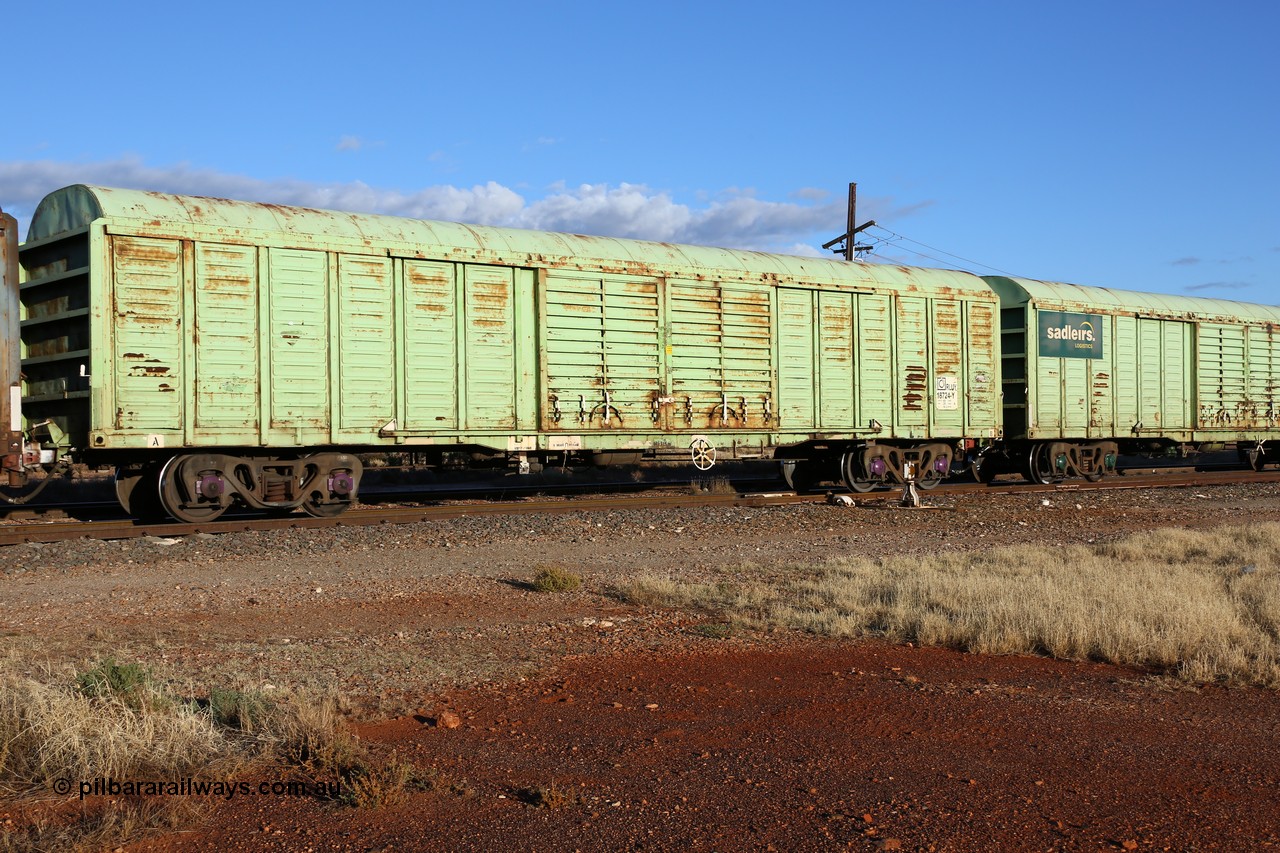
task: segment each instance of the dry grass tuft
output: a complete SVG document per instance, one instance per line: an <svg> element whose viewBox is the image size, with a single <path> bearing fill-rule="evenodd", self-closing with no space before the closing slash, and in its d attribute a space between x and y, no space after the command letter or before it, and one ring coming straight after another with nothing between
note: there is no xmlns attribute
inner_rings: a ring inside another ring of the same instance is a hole
<svg viewBox="0 0 1280 853"><path fill-rule="evenodd" d="M219 726L251 735L266 731L276 712L276 707L263 693L230 688L215 687L210 690L208 709L214 723Z"/></svg>
<svg viewBox="0 0 1280 853"><path fill-rule="evenodd" d="M0 834L0 853L46 853L50 851L95 851L116 849L122 844L166 832L175 831L199 821L205 810L205 805L188 799L170 799L112 800L101 808L81 803L72 818L55 821L46 817Z"/></svg>
<svg viewBox="0 0 1280 853"><path fill-rule="evenodd" d="M726 622L704 622L695 626L690 630L696 635L710 639L723 640L731 639L734 635L734 627L732 623Z"/></svg>
<svg viewBox="0 0 1280 853"><path fill-rule="evenodd" d="M154 706L160 699L158 692L154 689L149 675L141 665L136 663L119 664L113 657L107 657L94 667L76 676L76 684L81 693L90 697L114 697L131 707L140 708Z"/></svg>
<svg viewBox="0 0 1280 853"><path fill-rule="evenodd" d="M342 769L342 800L350 805L360 808L377 808L402 803L410 790L431 790L431 781L422 779L416 769L411 765L400 761L393 753L389 758L380 762L361 760Z"/></svg>
<svg viewBox="0 0 1280 853"><path fill-rule="evenodd" d="M533 786L516 789L513 794L519 801L537 808L552 810L559 809L570 805L576 801L575 797L554 784L546 786Z"/></svg>
<svg viewBox="0 0 1280 853"><path fill-rule="evenodd" d="M402 801L409 790L429 790L432 785L394 755L382 761L370 756L341 716L336 697L291 694L276 702L256 693L216 687L205 701L183 700L159 690L140 666L118 664L110 657L88 671L57 684L11 674L0 676L0 794L63 793L54 782L70 783L73 798L79 781L98 779L162 781L185 778L221 780L263 772L305 770L308 782L328 776L337 783L338 799L347 804L368 809ZM157 800L127 796L107 800L98 796L79 802L74 813L62 808L0 834L0 851L109 848L157 829L172 829L193 818L201 803L174 798Z"/></svg>
<svg viewBox="0 0 1280 853"><path fill-rule="evenodd" d="M266 738L271 743L271 752L276 760L286 765L321 771L338 771L355 763L362 755L360 744L341 718L335 696L316 697L293 694L275 709L267 725Z"/></svg>
<svg viewBox="0 0 1280 853"><path fill-rule="evenodd" d="M546 593L555 592L567 592L576 590L580 587L582 582L581 577L559 566L547 565L538 568L531 583L532 588L537 591Z"/></svg>
<svg viewBox="0 0 1280 853"><path fill-rule="evenodd" d="M1156 669L1193 681L1222 681L1280 688L1280 523L1197 531L1168 529L1139 534L1113 544L1052 547L1017 546L980 553L946 553L919 557L851 558L755 581L736 577L717 584L686 584L663 578L639 578L623 591L631 601L721 612L748 624L783 626L829 636L877 636L985 653L1034 653L1069 659L1089 659Z"/></svg>
<svg viewBox="0 0 1280 853"><path fill-rule="evenodd" d="M150 774L181 774L200 770L227 757L230 744L207 716L187 706L154 707L152 702L138 704L114 694L88 696L76 688L14 678L0 684L0 789L10 793L49 786L56 779L122 778Z"/></svg>
<svg viewBox="0 0 1280 853"><path fill-rule="evenodd" d="M329 775L339 783L340 801L357 808L376 808L401 803L411 790L432 790L433 783L412 765L400 761L394 753L385 759L375 759L352 733L340 715L336 697L315 698L295 697L281 709L268 725L275 759L288 766L304 768L310 776Z"/></svg>
<svg viewBox="0 0 1280 853"><path fill-rule="evenodd" d="M690 493L695 494L730 495L738 495L738 490L727 477L709 477L690 480Z"/></svg>

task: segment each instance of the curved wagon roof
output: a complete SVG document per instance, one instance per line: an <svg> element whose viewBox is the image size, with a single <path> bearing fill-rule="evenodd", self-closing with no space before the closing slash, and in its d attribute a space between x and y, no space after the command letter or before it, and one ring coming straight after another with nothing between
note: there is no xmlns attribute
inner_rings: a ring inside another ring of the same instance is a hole
<svg viewBox="0 0 1280 853"><path fill-rule="evenodd" d="M1280 306L1274 306L1228 300L1133 291L1000 276L984 277L1004 297L1019 302L1026 301L1041 309L1086 313L1094 312L1129 314L1170 319L1201 320L1216 322L1256 322L1266 324L1280 324Z"/></svg>
<svg viewBox="0 0 1280 853"><path fill-rule="evenodd" d="M749 251L353 213L74 184L49 194L37 207L29 229L28 243L84 228L98 219L134 222L149 228L180 226L232 240L271 233L305 237L312 244L363 248L412 257L432 257L474 262L589 269L638 274L664 273L700 278L764 278L782 283L818 283L945 294L991 300L990 289L981 278L964 272L840 261Z"/></svg>

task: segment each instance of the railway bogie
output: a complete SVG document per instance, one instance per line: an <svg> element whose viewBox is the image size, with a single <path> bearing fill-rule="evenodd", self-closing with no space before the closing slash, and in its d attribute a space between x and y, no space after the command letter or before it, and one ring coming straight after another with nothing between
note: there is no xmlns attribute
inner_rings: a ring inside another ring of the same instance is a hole
<svg viewBox="0 0 1280 853"><path fill-rule="evenodd" d="M892 486L913 479L920 488L929 489L936 487L951 474L960 457L953 445L937 442L913 444L886 444L850 443L835 445L812 446L781 451L801 455L781 459L782 475L790 487L798 491L808 491L825 484L842 486L856 492L868 492L878 487Z"/></svg>
<svg viewBox="0 0 1280 853"><path fill-rule="evenodd" d="M116 496L130 515L141 518L170 517L190 523L212 521L237 504L272 513L289 512L298 508L313 516L334 516L344 511L354 502L363 470L362 462L355 455L336 452L310 453L294 458L202 452L162 456L151 460L122 463L116 469Z"/></svg>
<svg viewBox="0 0 1280 853"><path fill-rule="evenodd" d="M1280 464L1280 440L1273 440L1269 441L1245 442L1239 444L1237 448L1241 463L1257 471L1262 471L1267 464Z"/></svg>

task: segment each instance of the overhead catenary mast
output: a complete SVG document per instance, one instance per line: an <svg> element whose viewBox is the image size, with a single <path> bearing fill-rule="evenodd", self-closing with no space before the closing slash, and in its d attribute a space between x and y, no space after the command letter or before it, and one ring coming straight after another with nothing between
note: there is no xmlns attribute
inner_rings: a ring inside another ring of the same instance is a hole
<svg viewBox="0 0 1280 853"><path fill-rule="evenodd" d="M823 244L821 248L831 250L834 254L842 255L846 261L853 261L858 251L868 251L872 248L867 245L856 245L856 234L876 224L875 220L870 220L860 225L856 225L856 208L857 186L856 182L849 183L846 231L841 235ZM842 246L835 245L844 241Z"/></svg>

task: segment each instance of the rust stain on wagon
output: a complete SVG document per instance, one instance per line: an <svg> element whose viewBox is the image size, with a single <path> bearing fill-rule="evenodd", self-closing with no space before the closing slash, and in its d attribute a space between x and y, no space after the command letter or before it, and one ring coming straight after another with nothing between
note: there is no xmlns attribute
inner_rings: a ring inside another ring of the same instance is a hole
<svg viewBox="0 0 1280 853"><path fill-rule="evenodd" d="M169 264L176 263L178 256L176 252L166 246L154 246L133 242L121 242L118 246L118 255L132 260L151 261L159 261Z"/></svg>
<svg viewBox="0 0 1280 853"><path fill-rule="evenodd" d="M907 366L907 371L905 375L905 392L902 396L903 408L909 411L919 411L923 409L923 403L926 398L927 390L927 369L917 365Z"/></svg>

